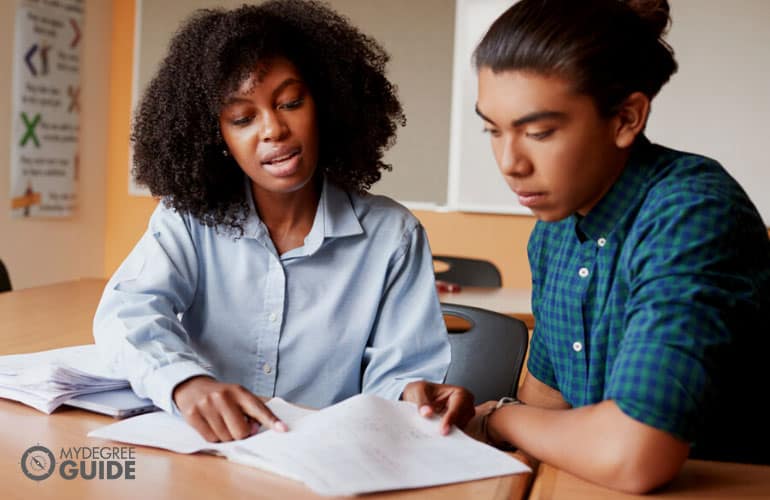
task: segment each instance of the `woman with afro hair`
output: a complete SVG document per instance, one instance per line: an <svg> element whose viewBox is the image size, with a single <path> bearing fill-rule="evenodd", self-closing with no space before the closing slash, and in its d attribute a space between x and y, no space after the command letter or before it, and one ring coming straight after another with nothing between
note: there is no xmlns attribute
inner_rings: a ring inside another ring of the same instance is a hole
<svg viewBox="0 0 770 500"><path fill-rule="evenodd" d="M393 143L397 126L406 122L394 88L384 75L388 56L380 46L327 7L314 1L276 0L231 10L198 10L173 37L168 52L137 109L132 133L135 178L162 200L152 216L147 231L107 285L94 320L94 338L114 367L129 380L134 391L168 412L178 412L209 442L246 438L260 424L281 431L287 428L262 402L273 395L303 405L321 408L362 392L417 402L421 414L443 413L441 432L448 432L451 424L464 425L473 414L472 397L465 389L441 384L451 355L436 293L431 254L424 230L414 216L390 199L365 193L386 168L382 152Z"/></svg>

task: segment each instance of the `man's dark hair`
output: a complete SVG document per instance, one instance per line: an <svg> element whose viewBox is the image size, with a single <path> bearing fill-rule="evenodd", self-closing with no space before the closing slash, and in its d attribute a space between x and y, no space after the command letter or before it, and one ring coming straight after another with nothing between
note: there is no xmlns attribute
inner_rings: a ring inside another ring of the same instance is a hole
<svg viewBox="0 0 770 500"><path fill-rule="evenodd" d="M477 71L486 66L495 72L518 70L562 77L572 82L575 91L593 97L601 116L612 116L631 93L640 91L652 99L677 69L672 49L662 38L670 22L668 0L521 0L510 8L494 22L474 52L474 61Z"/></svg>

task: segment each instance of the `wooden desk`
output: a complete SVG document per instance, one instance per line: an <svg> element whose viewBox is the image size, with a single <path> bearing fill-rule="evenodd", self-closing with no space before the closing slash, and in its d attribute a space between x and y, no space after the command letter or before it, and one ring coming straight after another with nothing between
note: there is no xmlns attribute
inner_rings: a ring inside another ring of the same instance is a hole
<svg viewBox="0 0 770 500"><path fill-rule="evenodd" d="M471 287L462 287L460 292L445 292L439 293L439 300L445 303L472 306L490 310L518 318L525 322L530 330L534 327L534 318L531 305L531 290L526 288L499 288Z"/></svg>
<svg viewBox="0 0 770 500"><path fill-rule="evenodd" d="M230 463L223 458L201 455L184 455L139 446L135 447L136 469L134 480L64 479L57 472L47 479L36 483L24 476L20 468L20 459L25 450L38 443L56 453L64 447L121 446L112 442L86 437L88 431L112 422L112 418L74 409L60 408L49 416L15 402L0 399L0 481L3 499L54 498L88 499L149 498L289 498L293 499L320 498L298 483L248 467ZM105 282L91 279L0 294L0 354L21 353L92 342L91 320ZM524 498L532 475L516 475L423 489L368 495L366 499L493 499L504 500Z"/></svg>
<svg viewBox="0 0 770 500"><path fill-rule="evenodd" d="M706 498L719 499L770 498L770 466L689 460L685 464L679 476L671 483L653 494L640 496L621 493L598 486L547 465L541 464L532 488L530 499L537 500L566 499L574 500L635 499L651 499L660 498L701 500Z"/></svg>

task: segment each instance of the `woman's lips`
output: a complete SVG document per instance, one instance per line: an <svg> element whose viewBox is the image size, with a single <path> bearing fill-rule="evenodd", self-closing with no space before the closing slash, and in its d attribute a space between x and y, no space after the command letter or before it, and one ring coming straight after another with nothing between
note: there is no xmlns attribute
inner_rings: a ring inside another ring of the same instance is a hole
<svg viewBox="0 0 770 500"><path fill-rule="evenodd" d="M262 162L262 167L272 175L278 177L287 177L295 174L299 168L300 162L300 150L294 150L286 154L276 155L275 154L271 160Z"/></svg>

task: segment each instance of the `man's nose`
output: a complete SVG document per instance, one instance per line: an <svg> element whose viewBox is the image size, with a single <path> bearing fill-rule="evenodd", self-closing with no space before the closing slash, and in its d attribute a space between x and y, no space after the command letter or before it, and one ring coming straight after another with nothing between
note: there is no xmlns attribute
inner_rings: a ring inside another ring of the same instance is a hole
<svg viewBox="0 0 770 500"><path fill-rule="evenodd" d="M515 138L511 137L506 139L503 145L502 153L500 156L500 163L499 167L503 175L512 176L525 176L531 173L532 167L526 156L522 150L517 144Z"/></svg>

